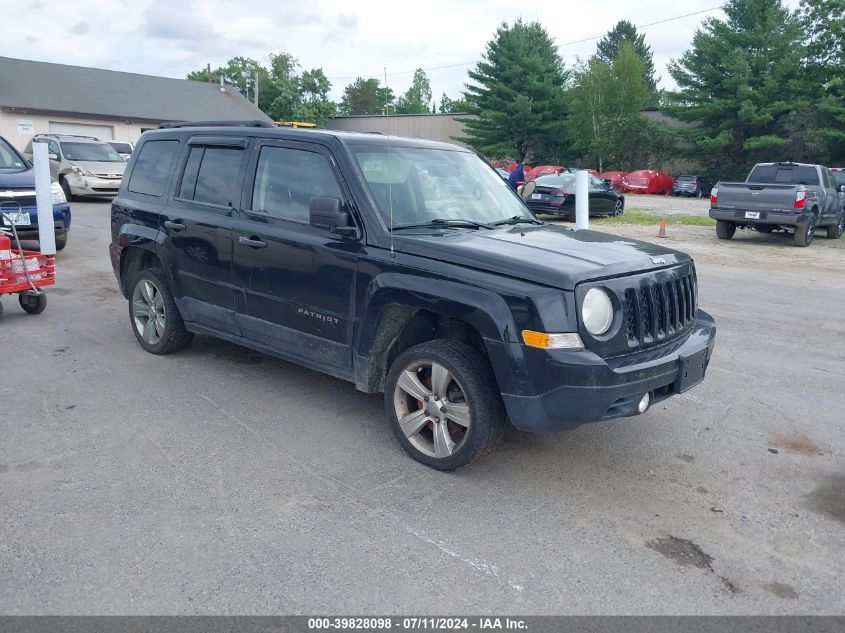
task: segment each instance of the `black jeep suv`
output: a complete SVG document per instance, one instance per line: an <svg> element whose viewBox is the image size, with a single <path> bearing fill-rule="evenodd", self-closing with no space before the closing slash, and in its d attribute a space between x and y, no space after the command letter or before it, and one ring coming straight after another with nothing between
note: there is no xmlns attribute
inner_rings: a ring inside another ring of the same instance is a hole
<svg viewBox="0 0 845 633"><path fill-rule="evenodd" d="M645 412L652 403L687 390L703 379L714 345L715 323L698 305L695 265L687 255L633 240L540 222L494 170L473 152L452 145L377 135L240 125L169 125L143 134L112 207L110 256L120 287L128 300L130 324L142 348L161 355L183 348L195 333L216 336L350 381L362 392L384 392L388 420L400 444L417 460L442 471L460 467L496 443L508 419L521 430L540 431L571 429L583 423Z"/></svg>

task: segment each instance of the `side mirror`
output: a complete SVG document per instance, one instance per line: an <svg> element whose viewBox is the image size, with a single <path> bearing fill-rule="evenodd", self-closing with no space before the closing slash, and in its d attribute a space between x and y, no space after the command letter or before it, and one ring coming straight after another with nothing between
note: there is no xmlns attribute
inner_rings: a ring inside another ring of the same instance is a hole
<svg viewBox="0 0 845 633"><path fill-rule="evenodd" d="M524 198L528 197L535 191L536 187L536 181L530 181L521 186L519 190L519 194Z"/></svg>
<svg viewBox="0 0 845 633"><path fill-rule="evenodd" d="M52 153L48 153L48 158L51 160L58 160L58 155L54 153L50 152Z"/></svg>
<svg viewBox="0 0 845 633"><path fill-rule="evenodd" d="M326 229L333 233L344 236L352 236L357 235L357 230L355 226L351 224L349 215L346 211L342 210L342 204L340 199L331 197L312 197L310 202L309 215L309 222L311 226L322 229Z"/></svg>

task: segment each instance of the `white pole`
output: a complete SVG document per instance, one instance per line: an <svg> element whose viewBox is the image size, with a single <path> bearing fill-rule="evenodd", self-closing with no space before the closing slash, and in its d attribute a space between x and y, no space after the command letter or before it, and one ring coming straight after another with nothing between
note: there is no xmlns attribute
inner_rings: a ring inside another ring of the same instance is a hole
<svg viewBox="0 0 845 633"><path fill-rule="evenodd" d="M54 219L51 191L51 182L50 167L47 142L34 142L32 146L34 163L36 196L40 251L44 254L56 254Z"/></svg>
<svg viewBox="0 0 845 633"><path fill-rule="evenodd" d="M576 229L589 229L589 173L584 170L577 170L575 180L576 188Z"/></svg>

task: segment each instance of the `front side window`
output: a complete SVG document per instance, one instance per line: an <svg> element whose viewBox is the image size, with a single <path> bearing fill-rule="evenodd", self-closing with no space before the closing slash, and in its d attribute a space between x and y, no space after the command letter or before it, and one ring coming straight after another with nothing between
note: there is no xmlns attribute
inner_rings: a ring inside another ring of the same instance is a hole
<svg viewBox="0 0 845 633"><path fill-rule="evenodd" d="M129 192L162 197L164 192L172 166L179 148L179 140L162 140L160 141L149 141L144 143L137 158L127 186Z"/></svg>
<svg viewBox="0 0 845 633"><path fill-rule="evenodd" d="M192 146L179 189L178 197L182 199L221 206L229 206L234 202L236 181L239 173L243 150L239 148Z"/></svg>
<svg viewBox="0 0 845 633"><path fill-rule="evenodd" d="M530 212L501 177L477 156L469 152L457 150L360 145L352 147L353 155L368 188L386 225L396 226L430 222L434 220L465 220L484 223L507 220L516 216L531 218Z"/></svg>
<svg viewBox="0 0 845 633"><path fill-rule="evenodd" d="M12 147L4 140L0 137L0 173L9 173L22 171L26 168L22 159Z"/></svg>
<svg viewBox="0 0 845 633"><path fill-rule="evenodd" d="M341 191L328 159L322 153L298 149L266 146L261 149L258 162L252 196L251 211L257 214L265 214L270 217L304 223L308 223L311 200L314 197L327 197L342 198Z"/></svg>

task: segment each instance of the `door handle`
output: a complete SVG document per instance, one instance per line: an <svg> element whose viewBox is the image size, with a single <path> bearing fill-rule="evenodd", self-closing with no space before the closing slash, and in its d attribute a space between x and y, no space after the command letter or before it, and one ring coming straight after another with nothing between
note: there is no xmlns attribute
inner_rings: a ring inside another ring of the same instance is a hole
<svg viewBox="0 0 845 633"><path fill-rule="evenodd" d="M257 236L253 236L249 238L241 236L238 237L238 242L251 248L258 249L267 247L267 242L260 240Z"/></svg>
<svg viewBox="0 0 845 633"><path fill-rule="evenodd" d="M165 228L167 228L178 232L186 229L186 225L182 223L168 220L166 220L163 224Z"/></svg>

